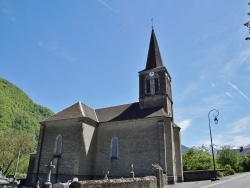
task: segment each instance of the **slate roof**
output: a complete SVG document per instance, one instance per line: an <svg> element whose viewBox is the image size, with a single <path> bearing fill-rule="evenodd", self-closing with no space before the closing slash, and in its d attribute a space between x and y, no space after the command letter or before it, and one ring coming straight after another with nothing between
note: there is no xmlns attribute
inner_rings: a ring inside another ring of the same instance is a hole
<svg viewBox="0 0 250 188"><path fill-rule="evenodd" d="M154 68L163 66L163 62L161 56L158 44L154 31L153 27L152 29L151 36L149 47L148 55L147 59L146 68L145 70L149 70Z"/></svg>
<svg viewBox="0 0 250 188"><path fill-rule="evenodd" d="M140 109L139 107L139 103L133 103L122 105L104 108L94 110L83 103L79 101L73 105L44 120L43 122L47 122L52 121L67 119L82 118L88 118L93 120L97 122L106 122L117 121L126 120L139 119L152 117L163 116L168 116L168 115L164 110L162 107L157 107L144 109Z"/></svg>
<svg viewBox="0 0 250 188"><path fill-rule="evenodd" d="M89 107L83 103L79 101L80 102L78 102L67 108L48 118L43 121L44 122L60 120L65 119L71 119L85 117L89 118L95 121L98 121L95 112L95 110Z"/></svg>
<svg viewBox="0 0 250 188"><path fill-rule="evenodd" d="M139 103L137 102L138 103L134 103L117 106L99 109L96 110L96 113L99 120L99 122L119 121L123 120L140 119L150 117L163 116L167 116L167 114L163 109L162 107L157 107L144 109L140 109L139 107Z"/></svg>

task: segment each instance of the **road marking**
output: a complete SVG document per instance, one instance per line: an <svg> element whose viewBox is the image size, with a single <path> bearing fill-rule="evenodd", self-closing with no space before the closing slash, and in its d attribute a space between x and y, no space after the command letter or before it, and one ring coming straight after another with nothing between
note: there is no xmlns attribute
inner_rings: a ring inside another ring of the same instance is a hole
<svg viewBox="0 0 250 188"><path fill-rule="evenodd" d="M219 181L221 182L216 183L201 187L199 188L206 188L221 184L226 182L241 178L245 176L250 175L248 172L247 174L236 176L238 177L234 177L224 181ZM250 186L249 186L245 188L250 188Z"/></svg>

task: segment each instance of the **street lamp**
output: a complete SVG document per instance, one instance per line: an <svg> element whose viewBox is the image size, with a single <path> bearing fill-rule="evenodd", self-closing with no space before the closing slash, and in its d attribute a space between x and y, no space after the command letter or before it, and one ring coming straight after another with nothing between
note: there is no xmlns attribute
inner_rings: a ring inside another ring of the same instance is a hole
<svg viewBox="0 0 250 188"><path fill-rule="evenodd" d="M216 168L215 163L214 152L213 147L212 136L210 122L210 116L209 116L212 111L215 111L215 113L213 113L214 119L215 124L219 123L218 122L217 116L219 115L219 111L215 109L211 109L213 110L209 111L208 116L209 123L210 135L211 142L212 152L213 161L214 171L214 177L210 179L212 180L210 181L216 181ZM215 115L216 114L218 115Z"/></svg>

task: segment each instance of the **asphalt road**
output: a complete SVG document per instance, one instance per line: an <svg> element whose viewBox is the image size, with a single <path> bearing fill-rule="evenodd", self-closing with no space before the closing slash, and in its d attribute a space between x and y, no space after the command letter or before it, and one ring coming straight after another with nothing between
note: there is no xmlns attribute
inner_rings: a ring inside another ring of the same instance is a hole
<svg viewBox="0 0 250 188"><path fill-rule="evenodd" d="M220 180L214 181L201 181L189 182L177 183L173 185L168 185L163 187L166 188L250 188L250 173L241 173L243 174L238 174L230 176L224 177L225 178L220 178Z"/></svg>

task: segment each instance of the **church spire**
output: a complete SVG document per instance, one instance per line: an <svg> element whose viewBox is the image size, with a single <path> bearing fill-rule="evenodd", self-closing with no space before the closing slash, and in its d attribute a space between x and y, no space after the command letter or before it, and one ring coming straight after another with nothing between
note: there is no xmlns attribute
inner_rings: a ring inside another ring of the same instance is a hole
<svg viewBox="0 0 250 188"><path fill-rule="evenodd" d="M146 68L145 70L149 70L154 68L163 66L163 64L161 56L158 45L154 30L153 25L152 28L151 37L150 41L148 55L147 59Z"/></svg>
<svg viewBox="0 0 250 188"><path fill-rule="evenodd" d="M150 41L148 54L146 68L139 72L139 105L141 109L156 107L161 107L171 116L173 115L172 104L173 104L172 99L171 82L171 78L167 70L163 64L158 45L154 31L153 26L152 29Z"/></svg>

